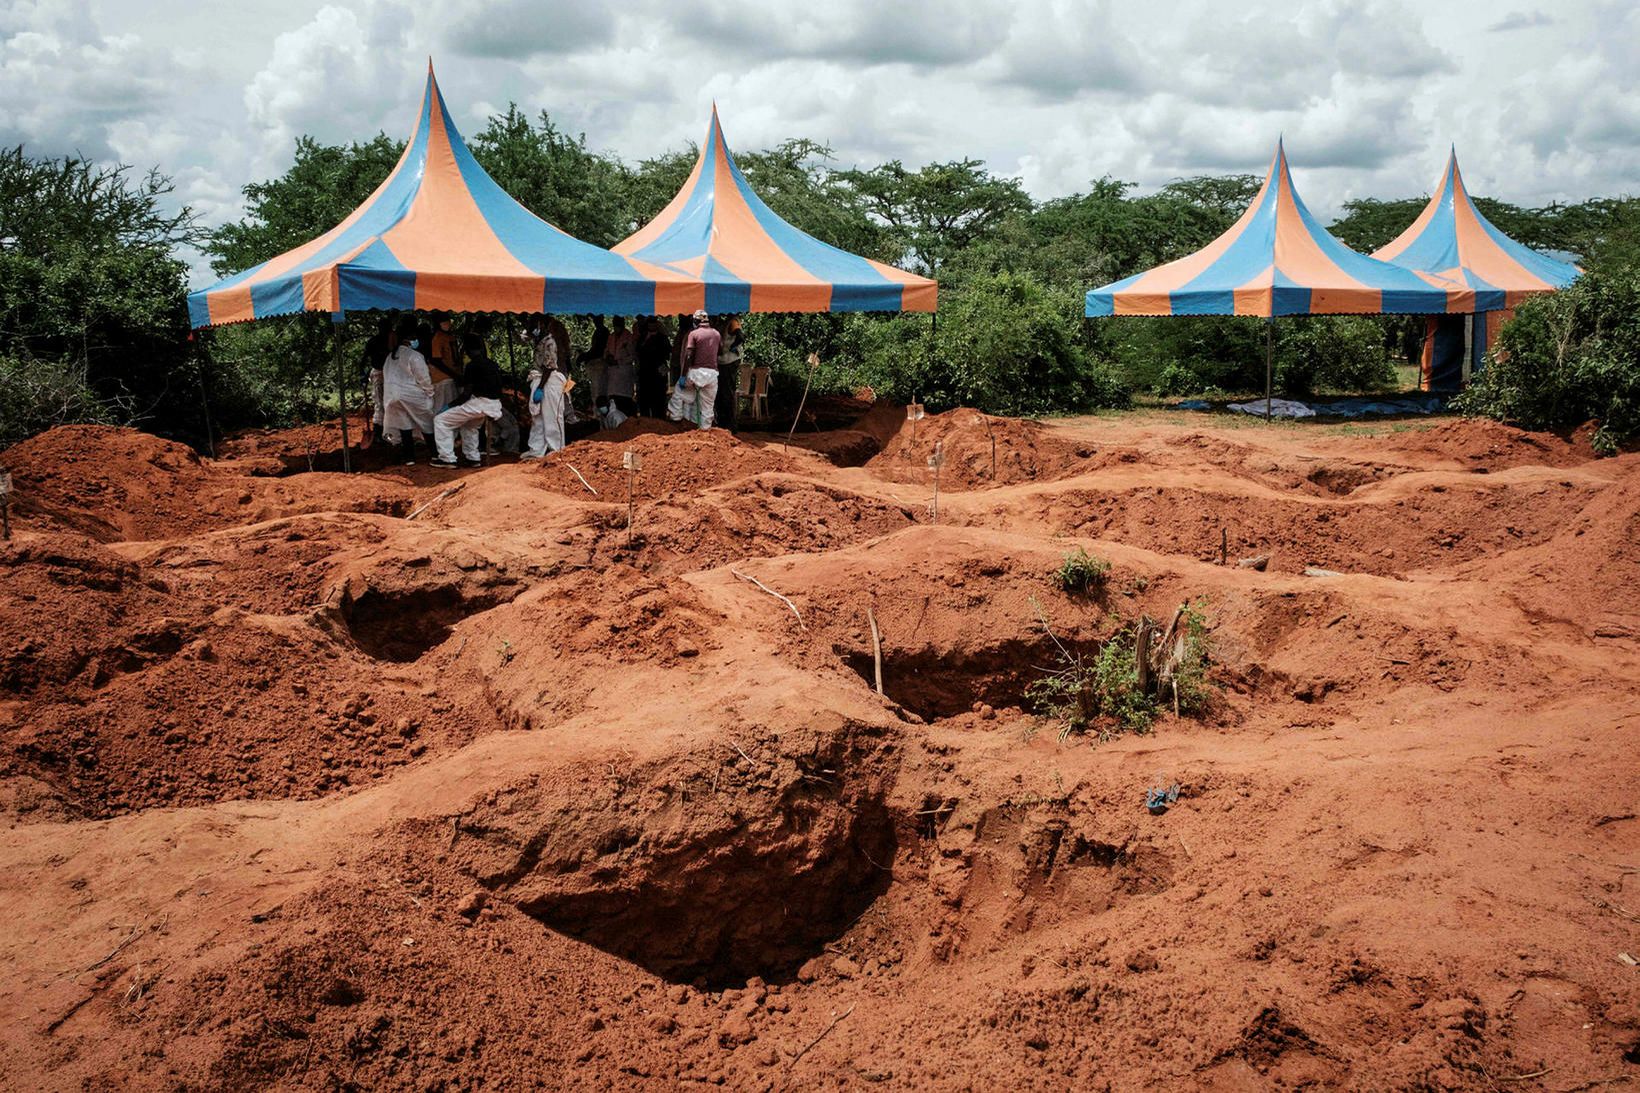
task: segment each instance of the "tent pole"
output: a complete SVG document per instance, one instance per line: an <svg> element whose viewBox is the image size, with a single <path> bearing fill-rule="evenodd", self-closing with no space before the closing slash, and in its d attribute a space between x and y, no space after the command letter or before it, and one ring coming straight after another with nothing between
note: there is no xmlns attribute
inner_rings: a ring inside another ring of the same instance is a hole
<svg viewBox="0 0 1640 1093"><path fill-rule="evenodd" d="M346 393L345 371L343 361L343 337L345 326L345 317L338 311L332 315L333 329L334 360L337 380L341 424L343 468L344 473L351 473L351 448L347 416L348 412Z"/></svg>
<svg viewBox="0 0 1640 1093"><path fill-rule="evenodd" d="M1274 315L1266 319L1266 419L1268 423L1272 416L1273 356L1273 329Z"/></svg>
<svg viewBox="0 0 1640 1093"><path fill-rule="evenodd" d="M214 433L209 404L209 355L204 346L196 341L196 349L199 354L198 361L201 389L201 395L208 454L214 459L216 455L214 441Z"/></svg>
<svg viewBox="0 0 1640 1093"><path fill-rule="evenodd" d="M506 317L507 327L507 339L509 363L509 370L516 395L520 389L517 366L516 353L516 332L514 328L513 316L509 313Z"/></svg>

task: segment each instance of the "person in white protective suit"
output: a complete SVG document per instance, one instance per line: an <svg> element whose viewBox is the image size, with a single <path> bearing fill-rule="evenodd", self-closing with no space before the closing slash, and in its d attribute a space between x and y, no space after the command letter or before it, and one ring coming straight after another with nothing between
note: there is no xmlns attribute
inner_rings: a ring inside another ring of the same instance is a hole
<svg viewBox="0 0 1640 1093"><path fill-rule="evenodd" d="M435 467L456 467L455 436L460 433L465 465L482 466L482 448L480 442L480 428L491 422L499 422L504 413L502 402L502 378L499 368L483 351L472 356L463 374L468 393L465 399L451 406L437 415L434 420L434 435L437 452L432 462Z"/></svg>
<svg viewBox="0 0 1640 1093"><path fill-rule="evenodd" d="M433 433L434 386L426 360L419 351L417 323L413 315L405 315L398 326L399 345L388 358L383 370L384 432L390 439L397 435L403 447L404 462L407 466L415 463L415 436L430 439Z"/></svg>
<svg viewBox="0 0 1640 1093"><path fill-rule="evenodd" d="M393 328L393 319L389 316L384 316L379 319L376 333L367 341L361 363L366 385L366 397L371 410L371 418L373 442L382 440L384 411L383 398L383 369L386 359L396 345Z"/></svg>
<svg viewBox="0 0 1640 1093"><path fill-rule="evenodd" d="M531 424L527 449L522 459L542 459L550 451L562 450L565 443L565 415L566 377L558 365L556 342L543 328L535 344L535 357L529 376L529 394L527 402Z"/></svg>

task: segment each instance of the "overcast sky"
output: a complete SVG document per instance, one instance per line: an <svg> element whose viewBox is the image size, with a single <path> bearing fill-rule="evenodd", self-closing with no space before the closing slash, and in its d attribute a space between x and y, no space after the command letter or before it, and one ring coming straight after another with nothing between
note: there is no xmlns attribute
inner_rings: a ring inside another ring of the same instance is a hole
<svg viewBox="0 0 1640 1093"><path fill-rule="evenodd" d="M74 152L161 169L177 178L179 195L214 225L238 215L240 186L287 168L296 134L337 142L409 133L429 54L457 123L469 134L510 100L587 134L594 147L634 160L700 139L715 98L732 147L756 149L796 135L828 142L844 165L979 158L1043 198L1075 192L1106 173L1152 188L1180 175L1262 171L1282 133L1300 190L1323 217L1351 197L1428 193L1454 141L1473 191L1523 204L1640 192L1640 5L1630 0L1412 3L1399 0L1319 0L1309 3L1194 0L625 0L616 4L582 0L244 0L207 6L195 0L0 0L0 146L22 142L36 154Z"/></svg>

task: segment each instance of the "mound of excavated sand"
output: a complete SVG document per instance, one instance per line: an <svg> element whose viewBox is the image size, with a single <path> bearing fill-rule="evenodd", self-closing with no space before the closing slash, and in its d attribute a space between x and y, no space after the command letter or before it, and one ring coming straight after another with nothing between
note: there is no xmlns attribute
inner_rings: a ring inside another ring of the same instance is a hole
<svg viewBox="0 0 1640 1093"><path fill-rule="evenodd" d="M325 433L262 433L219 463L127 429L53 430L0 456L19 473L15 541L0 545L0 922L0 1072L17 1088L1127 1088L1400 1088L1592 1087L1629 1073L1640 1024L1628 970L1640 826L1624 793L1640 696L1640 455L1590 461L1563 441L1471 421L1354 435L1328 428L1156 424L1139 415L1037 424L951 411L907 428L901 408L882 407L786 452L776 438L630 424L547 459L467 471L391 467L349 476L304 470ZM1193 603L1209 634L1208 703L1193 717L1162 709L1148 733L1070 734L1035 707L1033 684L1101 660L1111 635ZM1053 574L1077 548L1110 563L1101 585L1070 593ZM933 441L946 453L938 525L925 506ZM629 543L622 451L642 457ZM1146 791L1177 785L1177 802L1155 815Z"/></svg>
<svg viewBox="0 0 1640 1093"><path fill-rule="evenodd" d="M0 463L10 468L14 478L13 518L24 527L76 531L105 542L168 538L254 522L294 512L335 511L402 512L408 503L409 492L394 483L367 477L314 475L271 481L217 468L186 446L132 429L101 426L64 426L37 435L0 453Z"/></svg>
<svg viewBox="0 0 1640 1093"><path fill-rule="evenodd" d="M928 462L938 446L944 460L939 474L942 488L957 490L1030 481L1053 480L1083 471L1093 451L1090 446L1070 444L1038 422L992 416L964 408L928 416L914 425L906 420L903 407L879 407L855 426L878 439L882 450L865 464L876 473L899 482L933 482Z"/></svg>

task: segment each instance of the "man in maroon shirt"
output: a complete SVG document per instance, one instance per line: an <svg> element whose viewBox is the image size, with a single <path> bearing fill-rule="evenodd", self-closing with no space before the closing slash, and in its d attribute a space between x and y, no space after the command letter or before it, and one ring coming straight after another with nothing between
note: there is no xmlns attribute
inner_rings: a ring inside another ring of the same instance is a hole
<svg viewBox="0 0 1640 1093"><path fill-rule="evenodd" d="M721 334L710 326L707 312L700 310L694 314L695 329L690 332L683 347L679 381L669 401L668 417L676 421L694 421L702 429L709 429L713 422L714 404L719 383L718 357L721 346Z"/></svg>

